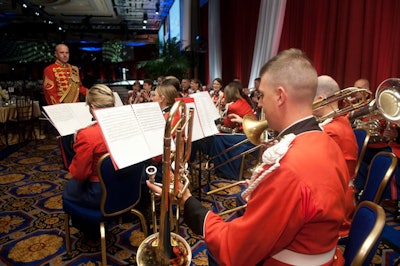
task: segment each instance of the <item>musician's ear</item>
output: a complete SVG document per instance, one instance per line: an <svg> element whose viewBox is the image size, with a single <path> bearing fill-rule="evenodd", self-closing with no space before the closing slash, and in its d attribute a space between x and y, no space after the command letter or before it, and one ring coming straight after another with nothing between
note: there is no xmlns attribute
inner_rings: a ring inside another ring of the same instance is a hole
<svg viewBox="0 0 400 266"><path fill-rule="evenodd" d="M276 90L276 98L279 105L283 104L286 100L287 96L286 90L282 87L278 87Z"/></svg>

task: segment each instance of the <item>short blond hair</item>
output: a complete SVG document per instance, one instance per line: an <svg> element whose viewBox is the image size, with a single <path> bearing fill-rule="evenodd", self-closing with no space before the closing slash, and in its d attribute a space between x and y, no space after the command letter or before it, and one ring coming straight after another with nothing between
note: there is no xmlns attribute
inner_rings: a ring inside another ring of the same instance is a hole
<svg viewBox="0 0 400 266"><path fill-rule="evenodd" d="M115 106L115 97L112 90L107 86L102 84L96 84L91 87L87 93L86 98L86 104L89 106L93 106L97 108L102 108L111 107Z"/></svg>
<svg viewBox="0 0 400 266"><path fill-rule="evenodd" d="M312 103L315 97L317 89L317 72L312 62L303 51L293 48L282 51L266 63L260 70L260 77L267 73L268 75L269 82L275 86L282 86L295 98L298 103Z"/></svg>
<svg viewBox="0 0 400 266"><path fill-rule="evenodd" d="M174 103L178 95L178 92L174 85L168 84L163 84L158 86L157 86L155 90L156 90L159 96L163 96L165 99L166 106L172 106Z"/></svg>

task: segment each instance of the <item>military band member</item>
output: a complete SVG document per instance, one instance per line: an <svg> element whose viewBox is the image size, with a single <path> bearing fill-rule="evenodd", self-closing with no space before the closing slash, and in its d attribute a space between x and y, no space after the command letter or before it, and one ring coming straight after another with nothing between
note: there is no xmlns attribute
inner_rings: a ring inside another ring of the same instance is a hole
<svg viewBox="0 0 400 266"><path fill-rule="evenodd" d="M348 187L346 193L346 207L345 218L339 232L339 236L342 237L348 236L352 219L355 209L355 199L353 181L355 177L355 170L358 158L358 148L357 141L349 120L346 115L336 115L339 110L339 106L338 101L334 101L329 103L314 111L314 115L318 117L328 117L323 121L321 121L320 125L325 132L334 139L342 151L349 171ZM340 90L339 86L335 80L329 76L323 75L318 77L318 85L315 100L325 99L332 96Z"/></svg>
<svg viewBox="0 0 400 266"><path fill-rule="evenodd" d="M211 212L186 190L179 203L184 209L184 221L195 233L203 237L209 251L215 258L219 265L335 265L338 259L344 259L336 249L338 232L344 218L345 193L349 176L343 154L334 140L322 131L312 113L312 108L317 86L317 73L311 61L300 51L295 48L281 52L261 68L260 103L272 130L277 130L279 143L269 148L263 153L262 162L254 172L247 189L241 194L248 204L244 215L228 222L224 221L219 215ZM161 188L147 181L147 185L154 191L160 193Z"/></svg>
<svg viewBox="0 0 400 266"><path fill-rule="evenodd" d="M43 87L45 99L47 104L50 105L62 103L66 103L79 102L79 95L86 95L87 91L87 88L83 86L80 79L78 67L72 65L68 63L69 59L69 48L64 44L58 44L55 49L55 53L56 61L44 69L43 82Z"/></svg>

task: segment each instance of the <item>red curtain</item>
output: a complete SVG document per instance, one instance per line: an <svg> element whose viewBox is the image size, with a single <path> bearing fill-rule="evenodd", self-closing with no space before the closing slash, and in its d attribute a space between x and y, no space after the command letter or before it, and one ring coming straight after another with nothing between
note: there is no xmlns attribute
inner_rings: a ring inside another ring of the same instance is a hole
<svg viewBox="0 0 400 266"><path fill-rule="evenodd" d="M384 80L391 77L400 77L400 16L400 1L394 0L377 1L373 0L353 0L349 1L329 0L288 0L279 51L293 47L304 50L314 63L319 75L324 74L332 76L343 88L352 86L355 80L361 77L370 80L371 90L375 91L378 85Z"/></svg>
<svg viewBox="0 0 400 266"><path fill-rule="evenodd" d="M220 16L221 30L222 78L226 84L236 78L240 79L243 85L247 87L251 70L252 60L257 27L260 4L260 0L244 1L220 0ZM206 66L208 74L208 62Z"/></svg>

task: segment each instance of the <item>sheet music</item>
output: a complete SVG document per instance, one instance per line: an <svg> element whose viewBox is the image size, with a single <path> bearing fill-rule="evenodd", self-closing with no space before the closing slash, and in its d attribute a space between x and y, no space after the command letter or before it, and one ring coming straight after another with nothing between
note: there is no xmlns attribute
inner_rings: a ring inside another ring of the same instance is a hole
<svg viewBox="0 0 400 266"><path fill-rule="evenodd" d="M163 140L165 124L165 120L158 103L154 102L130 105L125 105L113 108L99 109L94 111L97 120L101 128L108 147L108 150L116 168L119 169L132 165L163 153Z"/></svg>
<svg viewBox="0 0 400 266"><path fill-rule="evenodd" d="M73 134L78 130L87 126L92 123L92 116L90 112L88 107L85 102L79 102L77 103L66 103L44 106L43 108L52 124L53 124L61 136Z"/></svg>
<svg viewBox="0 0 400 266"><path fill-rule="evenodd" d="M113 92L115 99L115 104L116 108L118 106L122 106L123 104L121 99L118 93L117 92Z"/></svg>
<svg viewBox="0 0 400 266"><path fill-rule="evenodd" d="M201 92L199 93L195 93L190 95L190 97L194 98L196 108L195 108L202 130L204 136L202 137L206 137L220 133L216 126L214 121L220 117L219 113L217 109L213 103L211 97L208 92Z"/></svg>
<svg viewBox="0 0 400 266"><path fill-rule="evenodd" d="M181 100L185 102L186 106L187 114L189 114L190 108L193 108L194 109L193 116L193 124L192 137L192 141L195 141L201 139L205 137L199 118L199 116L196 110L196 105L193 98L179 98L176 100Z"/></svg>

